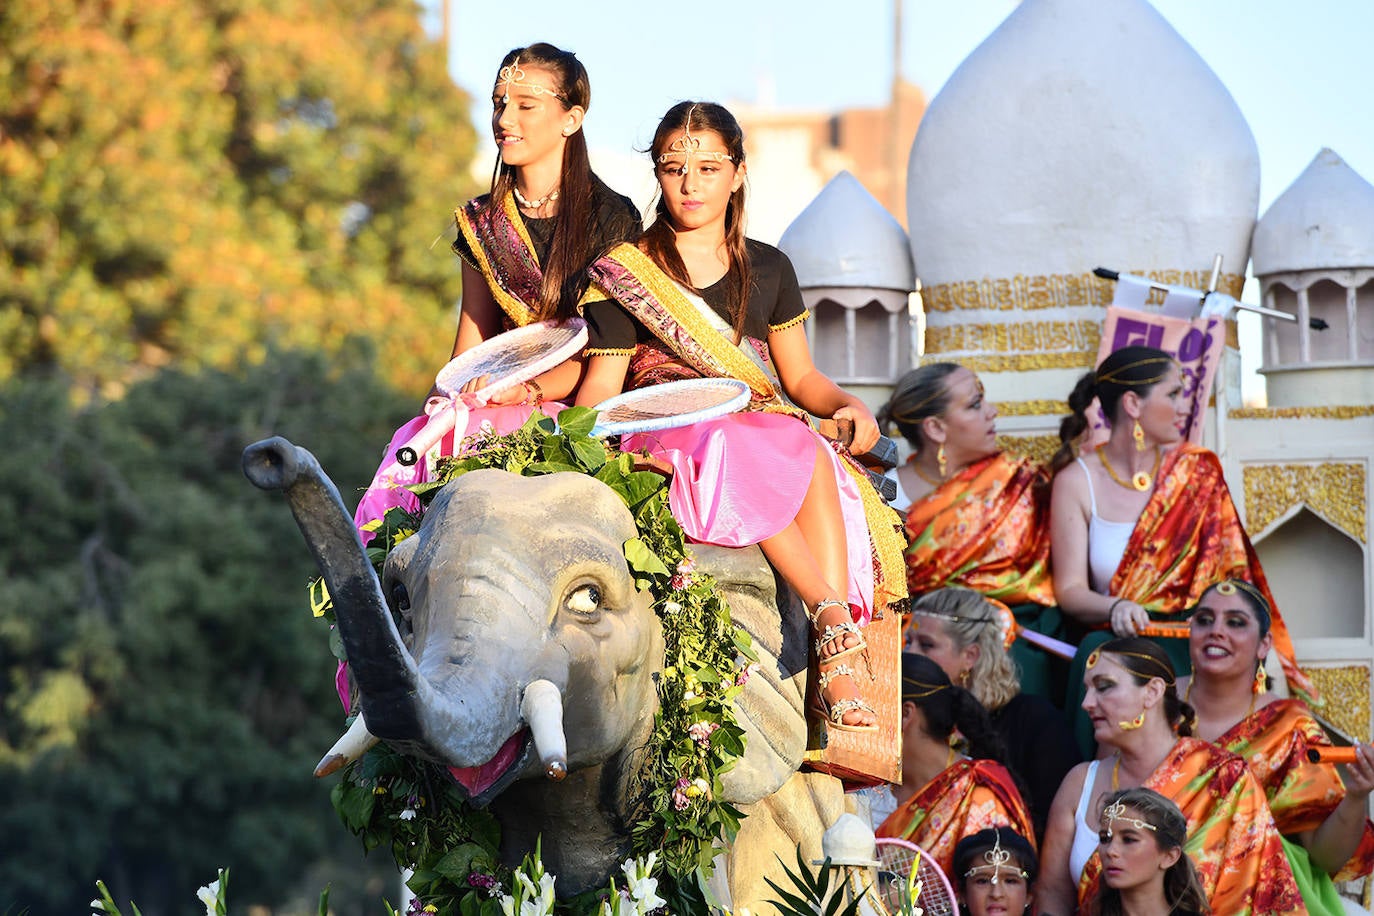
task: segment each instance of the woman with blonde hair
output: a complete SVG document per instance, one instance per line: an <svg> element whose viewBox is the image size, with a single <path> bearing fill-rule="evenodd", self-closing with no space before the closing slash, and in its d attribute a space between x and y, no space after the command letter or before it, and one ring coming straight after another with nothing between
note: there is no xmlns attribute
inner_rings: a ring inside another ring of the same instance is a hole
<svg viewBox="0 0 1374 916"><path fill-rule="evenodd" d="M1006 765L1023 780L1037 838L1043 834L1053 797L1065 775L1082 759L1065 716L1045 698L1021 692L1017 666L1006 650L1013 622L1009 610L998 602L988 599L971 589L952 587L928 592L914 601L906 648L931 659L942 668L951 681L968 689L986 709L1007 750Z"/></svg>

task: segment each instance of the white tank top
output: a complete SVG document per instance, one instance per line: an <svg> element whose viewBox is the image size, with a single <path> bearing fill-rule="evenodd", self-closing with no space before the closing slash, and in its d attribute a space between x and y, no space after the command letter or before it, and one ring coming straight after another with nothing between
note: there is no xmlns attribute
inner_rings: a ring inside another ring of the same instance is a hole
<svg viewBox="0 0 1374 916"><path fill-rule="evenodd" d="M1091 474L1080 456L1077 461L1084 471L1089 492L1091 512L1088 531L1088 549L1089 583L1092 590L1103 595L1109 594L1110 583L1120 564L1137 521L1115 522L1100 518L1097 511Z"/></svg>
<svg viewBox="0 0 1374 916"><path fill-rule="evenodd" d="M901 479L897 472L897 468L892 468L885 473L885 477L892 480L896 483L896 496L889 504L891 508L903 515L907 513L911 506L912 500L906 493L902 484Z"/></svg>
<svg viewBox="0 0 1374 916"><path fill-rule="evenodd" d="M1091 856L1097 850L1099 843L1099 833L1088 826L1085 819L1085 814L1090 803L1099 761L1094 760L1089 763L1083 786L1075 813L1075 827L1069 856L1070 878L1076 887Z"/></svg>

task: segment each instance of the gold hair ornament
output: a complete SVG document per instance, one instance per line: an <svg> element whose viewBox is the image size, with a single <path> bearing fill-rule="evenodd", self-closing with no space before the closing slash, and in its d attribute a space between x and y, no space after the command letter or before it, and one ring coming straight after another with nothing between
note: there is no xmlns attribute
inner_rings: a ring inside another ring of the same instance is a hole
<svg viewBox="0 0 1374 916"><path fill-rule="evenodd" d="M716 162L734 161L734 157L729 153L718 151L705 151L700 149L701 139L691 133L691 120L698 106L694 104L689 111L683 127L683 134L671 143L666 151L659 156L657 161L661 164L665 164L676 155L685 157L683 168L689 167L693 157Z"/></svg>
<svg viewBox="0 0 1374 916"><path fill-rule="evenodd" d="M1138 818L1125 816L1127 806L1118 800L1103 808L1102 817L1108 839L1112 837L1112 826L1114 822L1121 821L1142 830L1148 830L1152 832L1157 832L1157 826Z"/></svg>
<svg viewBox="0 0 1374 916"><path fill-rule="evenodd" d="M902 699L922 699L933 695L947 688L952 685L946 684L931 684L919 681L911 678L903 677L902 681L904 685L910 685L923 692L916 693L908 695L904 694Z"/></svg>
<svg viewBox="0 0 1374 916"><path fill-rule="evenodd" d="M1172 367L1174 361L1170 356L1152 356L1117 368L1103 374L1097 373L1094 377L1095 383L1100 384L1110 382L1130 388L1160 382L1168 373L1168 369L1158 375L1149 378L1125 381L1118 381L1118 377L1123 373L1131 369L1156 363L1164 363Z"/></svg>
<svg viewBox="0 0 1374 916"><path fill-rule="evenodd" d="M980 625L996 625L1005 650L1009 649L1016 639L1016 625L1014 615L1005 603L984 596L983 600L994 610L994 616L990 618L982 618L932 611L917 606L911 610L912 617L925 616L953 622L961 622ZM919 621L913 619L912 627L919 630Z"/></svg>
<svg viewBox="0 0 1374 916"><path fill-rule="evenodd" d="M537 97L547 94L566 102L566 99L562 93L548 88L539 83L527 82L527 73L520 65L519 55L511 64L500 68L496 85L502 92L500 101L503 105L509 102L509 91L512 86L526 89Z"/></svg>
<svg viewBox="0 0 1374 916"><path fill-rule="evenodd" d="M1009 867L1018 872L1023 879L1029 879L1029 873L1024 869L1009 865L1012 855L1010 851L1002 848L1000 844L1000 830L994 828L994 834L995 838L994 847L984 853L982 858L986 864L972 866L964 873L964 877L972 877L982 872L991 871L991 882L994 886L999 883L1000 871L1003 867Z"/></svg>
<svg viewBox="0 0 1374 916"><path fill-rule="evenodd" d="M1256 586L1244 580L1236 579L1227 579L1214 586L1215 593L1228 597L1242 591L1258 602L1267 613L1272 613L1268 600Z"/></svg>

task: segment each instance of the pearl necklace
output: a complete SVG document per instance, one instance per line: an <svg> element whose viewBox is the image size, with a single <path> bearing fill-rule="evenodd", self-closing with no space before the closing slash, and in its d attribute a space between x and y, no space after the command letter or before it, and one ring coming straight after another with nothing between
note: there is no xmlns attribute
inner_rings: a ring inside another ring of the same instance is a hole
<svg viewBox="0 0 1374 916"><path fill-rule="evenodd" d="M518 203L522 208L529 209L537 209L547 203L551 203L559 198L559 191L557 187L544 196L533 200L529 200L524 197L516 186L514 189L514 195Z"/></svg>

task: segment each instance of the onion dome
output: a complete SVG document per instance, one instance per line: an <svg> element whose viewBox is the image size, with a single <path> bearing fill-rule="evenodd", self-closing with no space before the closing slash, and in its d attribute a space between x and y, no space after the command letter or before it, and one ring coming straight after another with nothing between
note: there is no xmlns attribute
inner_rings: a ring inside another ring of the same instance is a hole
<svg viewBox="0 0 1374 916"><path fill-rule="evenodd" d="M1272 204L1259 222L1254 233L1253 268L1256 276L1317 269L1362 268L1374 267L1374 187L1351 168L1331 149L1323 148L1301 174Z"/></svg>

